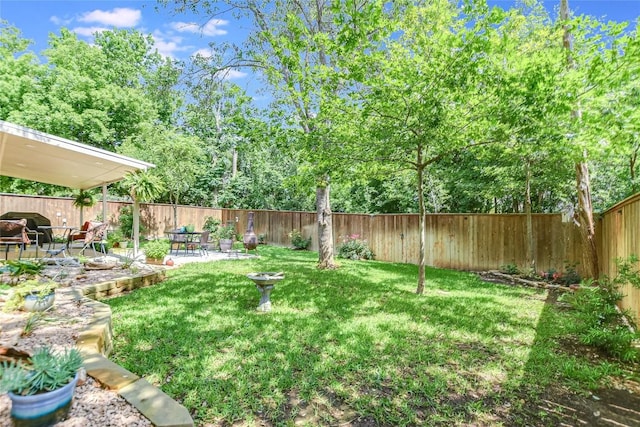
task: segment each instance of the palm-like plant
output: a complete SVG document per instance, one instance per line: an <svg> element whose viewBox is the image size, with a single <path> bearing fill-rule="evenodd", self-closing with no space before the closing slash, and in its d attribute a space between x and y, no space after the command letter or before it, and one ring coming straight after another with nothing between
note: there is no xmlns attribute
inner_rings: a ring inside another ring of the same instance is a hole
<svg viewBox="0 0 640 427"><path fill-rule="evenodd" d="M123 186L129 189L129 193L132 199L141 202L147 202L151 201L159 195L164 189L164 185L160 178L150 172L139 172L131 174L128 174L122 182Z"/></svg>
<svg viewBox="0 0 640 427"><path fill-rule="evenodd" d="M147 171L128 174L120 184L122 188L127 188L130 196L133 202L133 234L134 256L137 254L139 246L139 221L140 214L139 203L152 201L155 198L164 190L164 185L160 178Z"/></svg>

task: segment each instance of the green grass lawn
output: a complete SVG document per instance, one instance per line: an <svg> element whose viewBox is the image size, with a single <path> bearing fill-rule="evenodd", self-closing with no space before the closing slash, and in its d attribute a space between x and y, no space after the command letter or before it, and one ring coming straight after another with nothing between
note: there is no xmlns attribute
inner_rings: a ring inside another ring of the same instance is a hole
<svg viewBox="0 0 640 427"><path fill-rule="evenodd" d="M547 292L485 283L470 273L428 269L425 294L416 296L417 267L413 265L340 260L341 268L331 271L316 270L317 253L261 246L259 259L195 263L170 271L165 282L107 302L113 309L115 341L114 361L151 382L188 408L198 425L250 425L262 423L273 425L334 425L351 422L355 425L518 425L527 422L527 406L551 386L582 390L597 387L611 375L621 372L615 363L590 364L587 360L560 351L559 341L571 319L571 312L545 303ZM283 271L285 275L271 295L273 310L267 313L256 312L260 294L245 274L258 271ZM543 420L553 414L535 414Z"/></svg>

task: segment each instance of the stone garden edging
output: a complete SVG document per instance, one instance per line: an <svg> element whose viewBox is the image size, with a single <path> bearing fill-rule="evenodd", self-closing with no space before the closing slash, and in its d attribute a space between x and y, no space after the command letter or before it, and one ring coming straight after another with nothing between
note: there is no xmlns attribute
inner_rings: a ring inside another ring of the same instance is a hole
<svg viewBox="0 0 640 427"><path fill-rule="evenodd" d="M94 309L94 314L89 325L81 331L76 343L83 356L85 368L88 374L106 388L116 392L148 418L153 425L159 427L194 427L194 422L187 409L150 383L109 360L108 357L113 349L112 314L109 306L96 300L107 296L111 296L142 287L154 285L164 280L166 276L164 268L150 273L128 277L124 277L92 285L87 285L80 289L75 289L73 293L76 300L90 306Z"/></svg>

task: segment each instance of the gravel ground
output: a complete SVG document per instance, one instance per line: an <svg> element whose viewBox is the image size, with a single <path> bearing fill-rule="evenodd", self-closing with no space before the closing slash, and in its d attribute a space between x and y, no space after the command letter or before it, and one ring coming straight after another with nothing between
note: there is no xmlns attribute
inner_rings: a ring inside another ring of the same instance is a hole
<svg viewBox="0 0 640 427"><path fill-rule="evenodd" d="M30 336L20 336L28 317L28 313L5 313L0 311L0 346L10 346L30 353L39 346L50 345L54 350L73 346L82 328L89 323L93 313L92 309L73 301L69 292L72 287L104 280L109 277L127 275L124 270L99 270L94 272L89 272L81 282L68 280L56 290L56 298L54 306L37 324ZM103 389L95 380L88 376L83 384L77 386L69 415L65 421L55 424L58 427L66 427L151 426L150 421L124 399L114 392ZM11 426L10 409L11 403L7 395L0 395L0 426ZM69 271L69 279L80 273L77 271Z"/></svg>

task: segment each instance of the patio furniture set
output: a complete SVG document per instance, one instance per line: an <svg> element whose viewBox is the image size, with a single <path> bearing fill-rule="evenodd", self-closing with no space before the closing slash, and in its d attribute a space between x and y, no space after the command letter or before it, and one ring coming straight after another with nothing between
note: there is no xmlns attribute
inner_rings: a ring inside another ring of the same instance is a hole
<svg viewBox="0 0 640 427"><path fill-rule="evenodd" d="M85 221L81 228L64 225L51 225L47 218L35 218L33 213L17 213L11 212L0 217L0 248L5 247L5 259L9 259L9 251L13 246L16 250L18 260L22 257L24 250L31 245L35 250L35 258L44 258L55 259L57 264L60 260L77 259L77 255L82 254L91 249L94 255L107 252L105 245L108 223L96 221ZM182 227L165 233L170 243L170 255L180 255L207 256L211 247L210 237L211 231L196 231ZM252 250L257 250L257 237L253 229L253 212L250 212L248 227L243 240L245 251ZM223 251L230 257L238 257L240 251L231 248Z"/></svg>
<svg viewBox="0 0 640 427"><path fill-rule="evenodd" d="M210 231L187 231L181 228L179 228L165 233L170 243L170 255L179 255L181 250L186 255L196 255L196 249L199 256L208 256Z"/></svg>
<svg viewBox="0 0 640 427"><path fill-rule="evenodd" d="M40 225L36 231L28 228L26 219L0 219L0 247L4 246L5 252L5 260L8 259L9 249L14 246L18 252L17 259L21 258L24 250L30 245L34 245L36 258L45 257L66 259L72 257L72 251L77 250L78 254L84 253L87 249L92 249L94 254L97 255L97 248L100 252L105 253L104 240L108 224L107 222L86 221L81 228L68 226L60 226Z"/></svg>

